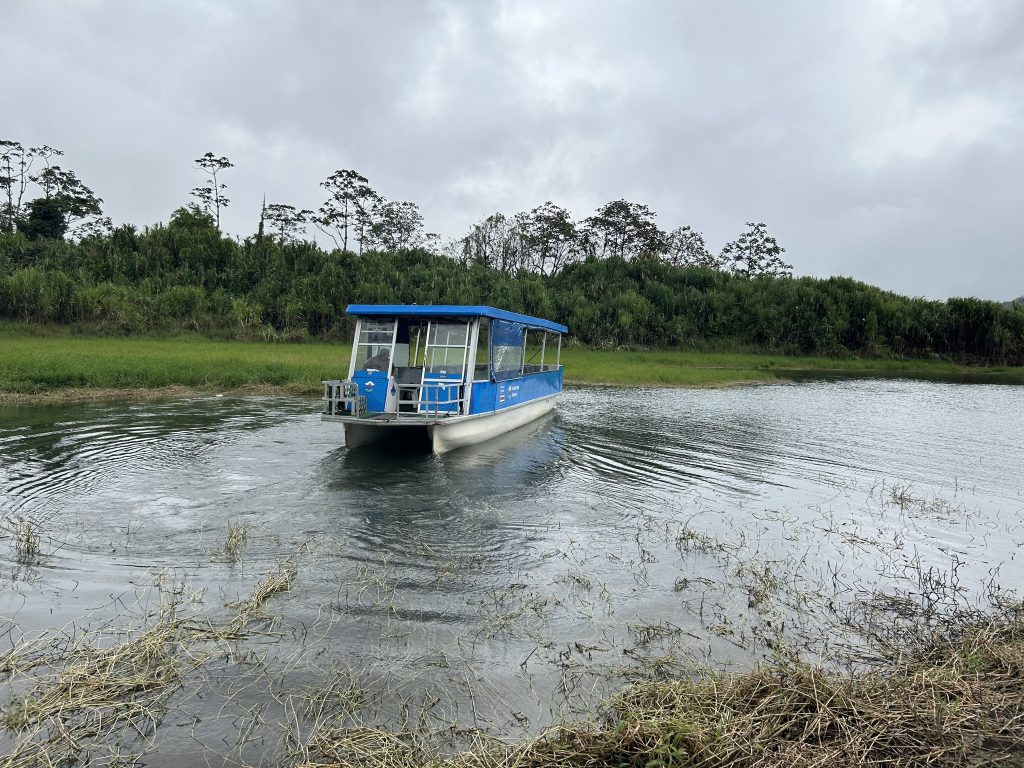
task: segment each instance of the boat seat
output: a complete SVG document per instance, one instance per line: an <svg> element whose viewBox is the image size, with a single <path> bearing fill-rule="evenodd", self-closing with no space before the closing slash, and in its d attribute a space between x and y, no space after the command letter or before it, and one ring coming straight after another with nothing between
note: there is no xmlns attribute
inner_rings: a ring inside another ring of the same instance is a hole
<svg viewBox="0 0 1024 768"><path fill-rule="evenodd" d="M401 384L419 384L422 378L422 367L396 367L392 370L396 383Z"/></svg>

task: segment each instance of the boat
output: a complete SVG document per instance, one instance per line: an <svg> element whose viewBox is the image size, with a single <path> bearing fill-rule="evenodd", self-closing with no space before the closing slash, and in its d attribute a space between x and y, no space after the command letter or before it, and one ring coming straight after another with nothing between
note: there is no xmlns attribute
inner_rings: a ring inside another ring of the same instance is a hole
<svg viewBox="0 0 1024 768"><path fill-rule="evenodd" d="M399 447L428 449L437 454L485 441L531 422L552 410L563 388L563 367L560 362L561 340L568 328L552 321L485 306L351 304L346 312L357 320L347 379L324 381L322 421L342 423L347 448L386 442Z"/></svg>

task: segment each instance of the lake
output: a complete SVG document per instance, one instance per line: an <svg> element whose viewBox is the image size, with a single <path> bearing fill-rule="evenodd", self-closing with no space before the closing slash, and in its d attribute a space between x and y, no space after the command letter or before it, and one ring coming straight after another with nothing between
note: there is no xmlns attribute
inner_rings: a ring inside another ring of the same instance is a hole
<svg viewBox="0 0 1024 768"><path fill-rule="evenodd" d="M628 682L701 669L745 669L787 647L811 660L871 655L849 624L897 598L933 606L981 604L995 589L1020 590L1024 539L1024 393L1019 387L892 380L839 380L707 390L577 387L568 389L552 416L491 442L440 456L346 451L339 426L319 422L319 401L297 398L208 397L163 403L113 403L0 409L0 513L9 534L24 519L39 536L40 557L19 564L13 534L0 544L2 651L24 638L60 636L108 645L158 620L170 603L179 614L223 618L284 560L296 570L291 589L268 598L265 618L189 667L149 728L107 735L157 765L275 762L287 752L286 731L301 742L319 716L465 741L474 729L512 739L586 712ZM231 527L246 532L236 560L224 552ZM25 695L32 676L12 677L6 694Z"/></svg>

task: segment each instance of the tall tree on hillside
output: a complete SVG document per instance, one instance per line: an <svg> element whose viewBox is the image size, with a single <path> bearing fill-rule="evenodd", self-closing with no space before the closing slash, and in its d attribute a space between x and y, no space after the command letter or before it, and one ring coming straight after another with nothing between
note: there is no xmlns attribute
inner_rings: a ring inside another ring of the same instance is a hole
<svg viewBox="0 0 1024 768"><path fill-rule="evenodd" d="M746 277L772 276L777 277L792 277L792 265L785 263L781 256L785 251L774 238L768 235L766 225L762 223L747 222L748 230L742 234L738 240L728 243L722 250L720 258L723 264L735 274Z"/></svg>
<svg viewBox="0 0 1024 768"><path fill-rule="evenodd" d="M424 243L423 218L416 204L411 202L387 201L382 200L374 206L368 240L376 248L392 252L405 248L416 247Z"/></svg>
<svg viewBox="0 0 1024 768"><path fill-rule="evenodd" d="M370 226L373 206L383 199L369 186L367 178L352 170L343 169L336 171L319 185L328 191L329 197L312 218L313 223L333 240L337 248L347 252L350 230L355 230L362 251L362 242Z"/></svg>
<svg viewBox="0 0 1024 768"><path fill-rule="evenodd" d="M27 205L27 214L20 227L20 231L30 240L45 239L63 239L68 229L63 212L59 203L53 198L42 197L31 200Z"/></svg>
<svg viewBox="0 0 1024 768"><path fill-rule="evenodd" d="M93 191L78 179L74 171L66 170L58 166L48 166L38 174L33 175L32 179L44 193L44 198L50 201L60 211L63 218L65 231L73 228L76 223L92 219L85 226L86 230L94 234L105 229L104 222L110 221L102 218L101 199L96 196Z"/></svg>
<svg viewBox="0 0 1024 768"><path fill-rule="evenodd" d="M519 270L528 266L528 250L524 239L523 228L526 214L520 214L510 219L499 212L491 215L473 226L470 231L459 241L461 250L461 261L468 264L479 264L513 274Z"/></svg>
<svg viewBox="0 0 1024 768"><path fill-rule="evenodd" d="M82 235L100 233L109 227L109 219L102 217L101 200L77 178L75 172L50 164L51 159L65 154L60 150L47 146L25 148L19 141L3 140L0 144L0 187L3 191L0 207L0 231L12 232L22 228L30 238L63 238L73 225L79 225L73 234ZM41 195L25 203L25 198L33 184Z"/></svg>
<svg viewBox="0 0 1024 768"><path fill-rule="evenodd" d="M689 226L683 226L677 228L668 234L664 256L664 260L676 266L696 266L722 270L725 266L720 257L714 255L708 250L703 235Z"/></svg>
<svg viewBox="0 0 1024 768"><path fill-rule="evenodd" d="M272 203L264 206L263 218L282 242L295 240L302 229L306 224L313 212L306 210L300 210L289 204Z"/></svg>
<svg viewBox="0 0 1024 768"><path fill-rule="evenodd" d="M199 201L198 207L213 217L216 227L220 231L220 213L222 208L228 207L230 200L223 194L227 185L219 181L219 174L229 168L234 167L226 156L216 157L212 152L207 152L194 161L196 167L207 174L207 183L203 186L194 188L190 194Z"/></svg>
<svg viewBox="0 0 1024 768"><path fill-rule="evenodd" d="M549 201L523 215L521 228L523 242L528 251L531 268L543 275L554 275L570 262L579 249L579 234L568 210Z"/></svg>
<svg viewBox="0 0 1024 768"><path fill-rule="evenodd" d="M643 254L659 254L665 249L667 235L654 224L654 213L647 206L622 200L607 203L596 211L594 215L584 220L582 230L590 253L601 258L611 257L630 258Z"/></svg>
<svg viewBox="0 0 1024 768"><path fill-rule="evenodd" d="M27 148L18 141L0 139L0 196L0 231L13 232L18 227L18 223L26 214L24 199L29 184L33 182L33 168L40 161L47 165L52 157L63 155L63 151L45 145Z"/></svg>

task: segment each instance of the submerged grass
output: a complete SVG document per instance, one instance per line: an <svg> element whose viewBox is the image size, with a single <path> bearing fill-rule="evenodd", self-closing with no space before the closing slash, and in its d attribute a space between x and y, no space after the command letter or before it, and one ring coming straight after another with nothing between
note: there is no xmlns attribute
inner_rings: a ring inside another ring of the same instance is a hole
<svg viewBox="0 0 1024 768"><path fill-rule="evenodd" d="M238 563L241 559L243 550L248 538L248 533L246 525L239 521L231 521L228 526L228 531L223 550L225 557L231 562Z"/></svg>
<svg viewBox="0 0 1024 768"><path fill-rule="evenodd" d="M519 745L483 739L477 747L450 757L428 754L413 734L398 734L365 727L321 727L308 736L300 763L307 768L348 765L411 767L427 764L452 768L536 768L618 766L763 768L789 766L886 766L894 768L1024 763L1024 605L1003 606L995 615L970 614L954 617L939 631L922 629L918 642L880 666L843 673L808 664L778 661L741 674L706 674L689 679L644 682L630 687L611 701L602 720L559 725Z"/></svg>
<svg viewBox="0 0 1024 768"><path fill-rule="evenodd" d="M38 531L38 527L33 521L22 518L15 518L8 523L13 540L13 544L15 555L15 562L20 565L29 566L37 564L41 558L41 548L40 544L41 538Z"/></svg>
<svg viewBox="0 0 1024 768"><path fill-rule="evenodd" d="M14 737L9 753L0 758L0 768L86 764L107 750L115 758L125 740L151 740L168 707L171 697L181 690L189 673L223 652L223 643L242 638L254 623L265 619L264 605L272 596L290 588L296 573L294 564L284 560L221 622L180 608L187 591L181 584L170 584L162 575L157 581L160 592L159 610L143 627L110 635L102 632L63 636L45 635L23 642L0 658L0 671L8 680L9 689L18 693L9 697L2 709L2 724Z"/></svg>
<svg viewBox="0 0 1024 768"><path fill-rule="evenodd" d="M340 377L346 370L350 349L347 344L308 343L300 344L218 341L196 336L164 338L134 338L73 335L58 330L36 334L7 323L0 334L0 404L99 397L138 396L163 390L170 396L189 391L222 391L277 392L312 395L321 392L321 380ZM941 361L860 360L739 353L676 350L654 351L621 351L569 348L561 352L568 382L636 386L722 386L741 383L777 381L811 375L894 376L1016 383L1024 383L1024 368L974 368Z"/></svg>

